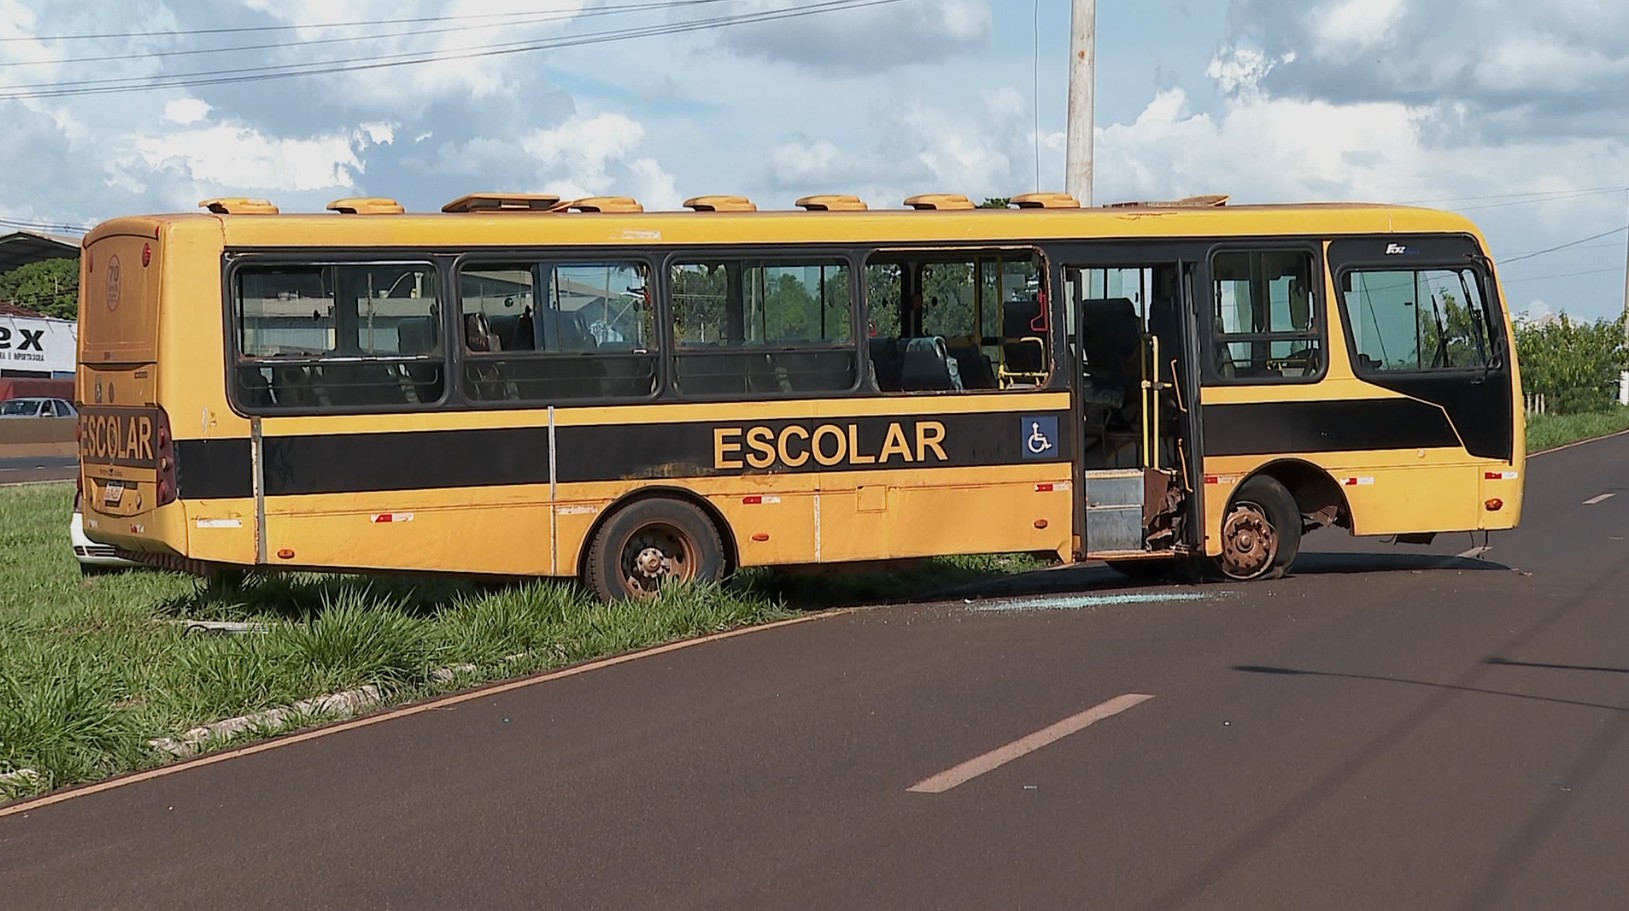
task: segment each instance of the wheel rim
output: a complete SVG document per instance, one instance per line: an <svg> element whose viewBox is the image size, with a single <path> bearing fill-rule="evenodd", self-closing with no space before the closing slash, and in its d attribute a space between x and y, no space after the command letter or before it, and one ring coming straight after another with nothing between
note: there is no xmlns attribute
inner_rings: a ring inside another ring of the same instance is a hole
<svg viewBox="0 0 1629 911"><path fill-rule="evenodd" d="M697 551L695 543L683 529L664 523L653 523L636 529L625 541L621 549L619 563L623 585L627 596L643 598L653 597L665 587L694 580L697 570L695 555Z"/></svg>
<svg viewBox="0 0 1629 911"><path fill-rule="evenodd" d="M1220 564L1224 574L1233 579L1244 580L1254 579L1266 573L1272 568L1279 549L1279 535L1264 508L1254 502L1239 502L1229 513L1222 530L1223 548Z"/></svg>

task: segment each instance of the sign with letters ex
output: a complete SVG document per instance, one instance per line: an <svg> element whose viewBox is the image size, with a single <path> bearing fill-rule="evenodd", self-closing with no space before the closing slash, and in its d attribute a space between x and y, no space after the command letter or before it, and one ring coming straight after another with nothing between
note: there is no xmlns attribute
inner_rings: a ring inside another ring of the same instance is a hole
<svg viewBox="0 0 1629 911"><path fill-rule="evenodd" d="M75 322L66 320L13 317L0 317L0 368L9 371L23 371L72 373L75 369L76 359L77 326Z"/></svg>

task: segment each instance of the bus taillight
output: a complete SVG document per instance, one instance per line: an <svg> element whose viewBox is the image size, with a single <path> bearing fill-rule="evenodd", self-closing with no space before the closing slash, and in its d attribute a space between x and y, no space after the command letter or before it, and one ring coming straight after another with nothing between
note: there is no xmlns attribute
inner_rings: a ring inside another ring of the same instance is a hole
<svg viewBox="0 0 1629 911"><path fill-rule="evenodd" d="M155 432L157 447L156 453L158 474L157 493L157 506L161 507L175 501L177 497L177 470L172 436L167 412L160 407L157 411L157 426Z"/></svg>

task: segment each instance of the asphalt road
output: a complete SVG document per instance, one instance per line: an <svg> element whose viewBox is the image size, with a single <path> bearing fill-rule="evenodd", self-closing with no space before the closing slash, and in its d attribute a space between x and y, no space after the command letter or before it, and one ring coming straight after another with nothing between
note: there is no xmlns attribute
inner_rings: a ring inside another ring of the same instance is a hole
<svg viewBox="0 0 1629 911"><path fill-rule="evenodd" d="M45 457L13 458L0 458L0 486L19 483L46 481L71 480L76 477L78 466L77 458L70 456L64 457L49 456Z"/></svg>
<svg viewBox="0 0 1629 911"><path fill-rule="evenodd" d="M1425 549L1314 535L1296 577L1266 584L1116 589L1107 569L1072 570L1090 597L888 608L832 617L694 647L349 730L0 818L0 889L6 908L793 908L1620 909L1629 888L1629 541L1629 436L1546 456L1531 463L1525 523L1477 559L1456 557L1482 543L1462 535ZM1036 749L953 785L937 776L1016 741ZM1071 718L1073 733L1020 740ZM1122 711L1082 727L1105 702Z"/></svg>

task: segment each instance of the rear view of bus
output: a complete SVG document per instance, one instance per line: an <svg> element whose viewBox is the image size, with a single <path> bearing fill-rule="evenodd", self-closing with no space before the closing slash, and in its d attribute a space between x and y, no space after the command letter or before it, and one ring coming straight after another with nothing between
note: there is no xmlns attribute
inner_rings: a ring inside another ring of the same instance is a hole
<svg viewBox="0 0 1629 911"><path fill-rule="evenodd" d="M184 551L185 533L179 506L167 509L178 497L174 445L168 416L158 403L161 355L175 360L182 352L162 352L160 309L163 301L161 221L132 218L105 223L85 238L81 262L77 397L81 405L78 430L85 531L95 540L129 551Z"/></svg>

